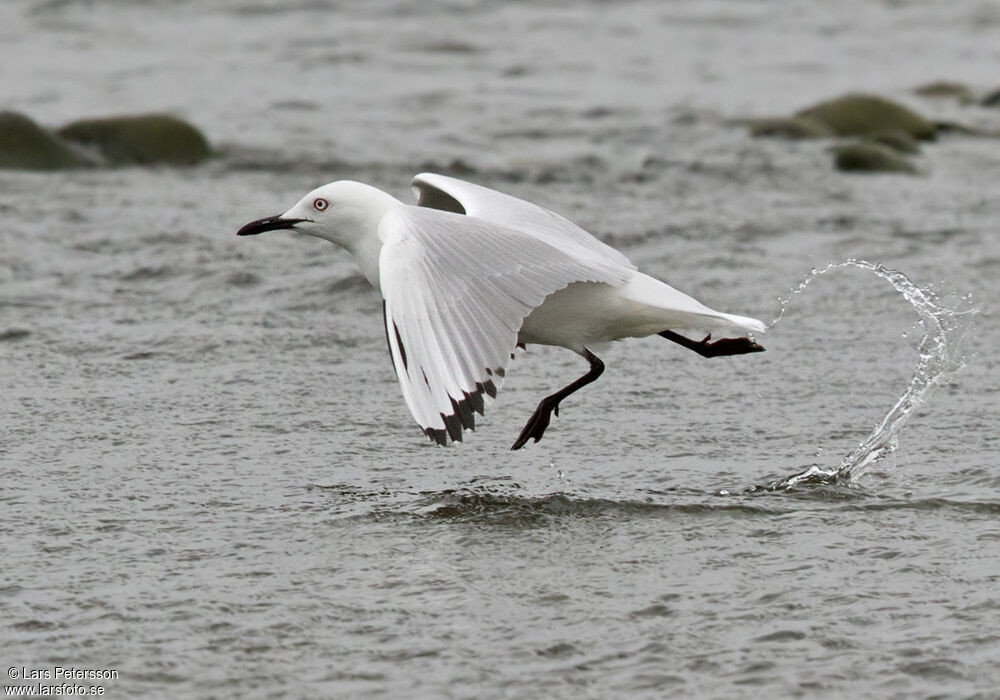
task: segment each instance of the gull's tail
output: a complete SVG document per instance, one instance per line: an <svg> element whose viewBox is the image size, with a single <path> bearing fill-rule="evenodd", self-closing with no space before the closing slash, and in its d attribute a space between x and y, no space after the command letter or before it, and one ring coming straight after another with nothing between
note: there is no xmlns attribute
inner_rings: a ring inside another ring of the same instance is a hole
<svg viewBox="0 0 1000 700"><path fill-rule="evenodd" d="M731 314L716 312L710 318L717 319L717 323L722 320L724 326L728 327L730 326L740 328L748 331L762 333L766 332L767 326L761 321L754 318Z"/></svg>
<svg viewBox="0 0 1000 700"><path fill-rule="evenodd" d="M690 296L681 292L658 280L640 272L636 272L633 277L621 290L622 297L646 307L648 311L636 313L645 322L651 321L653 325L661 324L655 333L666 328L683 329L741 328L747 331L763 333L767 330L765 324L758 319L716 311Z"/></svg>

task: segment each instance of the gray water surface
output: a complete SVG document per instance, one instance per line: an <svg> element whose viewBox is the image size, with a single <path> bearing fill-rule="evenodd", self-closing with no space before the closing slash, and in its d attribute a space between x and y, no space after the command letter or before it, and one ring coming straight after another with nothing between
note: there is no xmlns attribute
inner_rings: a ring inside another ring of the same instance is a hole
<svg viewBox="0 0 1000 700"><path fill-rule="evenodd" d="M116 112L171 111L203 127L221 155L198 168L0 174L0 658L6 667L117 669L120 678L101 682L109 697L698 697L996 697L1000 676L1000 463L997 444L999 331L991 314L1000 286L1000 140L953 136L925 146L917 161L923 176L850 176L833 171L827 142L754 141L732 119L783 113L849 90L878 91L933 116L998 130L997 110L917 98L909 88L940 77L995 88L1000 5L925 2L757 4L738 3L232 2L7 2L0 9L4 104L48 124ZM341 177L367 181L405 198L410 176L423 169L448 171L549 206L624 251L639 267L719 309L779 321L761 338L766 354L706 360L655 337L613 345L602 380L568 399L542 441L515 453L508 448L539 399L587 369L566 350L531 347L517 355L498 400L465 443L442 450L426 440L404 406L385 347L379 300L341 250L285 232L237 240L239 225L286 209L312 187ZM814 466L834 473L914 384L927 327L913 303L873 271L845 265L820 275L793 295L810 271L851 257L901 271L943 309L950 365L934 368L933 385L893 431L882 458L833 483L768 487Z"/></svg>

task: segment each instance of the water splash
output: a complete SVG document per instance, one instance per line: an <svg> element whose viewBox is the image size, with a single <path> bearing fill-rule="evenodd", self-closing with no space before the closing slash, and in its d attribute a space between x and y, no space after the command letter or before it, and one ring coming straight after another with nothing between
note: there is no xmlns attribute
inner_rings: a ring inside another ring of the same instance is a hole
<svg viewBox="0 0 1000 700"><path fill-rule="evenodd" d="M902 394L870 434L855 447L836 467L826 468L815 464L805 471L786 478L770 486L769 490L779 490L805 484L849 483L869 471L874 464L897 451L899 432L914 411L926 401L935 386L965 365L967 359L959 353L962 341L971 324L967 319L979 312L971 304L971 296L963 297L964 309L947 308L933 290L919 287L901 272L859 259L849 259L839 263L831 263L821 269L814 268L787 297L780 299L780 311L769 327L780 321L793 298L803 292L817 277L835 269L851 267L869 271L891 284L917 312L922 335L918 348L919 357L909 382Z"/></svg>

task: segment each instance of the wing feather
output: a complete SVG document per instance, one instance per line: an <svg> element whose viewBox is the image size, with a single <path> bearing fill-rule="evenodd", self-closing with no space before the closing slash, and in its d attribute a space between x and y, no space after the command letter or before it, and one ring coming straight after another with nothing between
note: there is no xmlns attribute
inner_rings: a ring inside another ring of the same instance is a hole
<svg viewBox="0 0 1000 700"><path fill-rule="evenodd" d="M610 260L628 270L636 269L624 254L602 242L586 231L560 215L531 202L456 178L432 173L420 173L413 179L411 186L417 197L419 206L440 209L462 213L526 232L582 259L600 262Z"/></svg>
<svg viewBox="0 0 1000 700"><path fill-rule="evenodd" d="M631 273L615 262L584 260L528 233L474 217L433 209L404 206L389 211L379 224L379 235L383 242L379 263L387 343L404 399L415 419L431 439L442 444L462 439L462 431L475 429L475 413L483 414L488 401L496 397L517 344L517 336L523 320L550 294L580 280L620 285Z"/></svg>

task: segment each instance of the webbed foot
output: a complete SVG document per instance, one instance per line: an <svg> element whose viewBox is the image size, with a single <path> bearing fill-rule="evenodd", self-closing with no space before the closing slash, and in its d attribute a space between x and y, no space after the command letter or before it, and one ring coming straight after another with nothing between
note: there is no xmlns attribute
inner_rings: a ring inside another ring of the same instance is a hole
<svg viewBox="0 0 1000 700"><path fill-rule="evenodd" d="M517 439L512 446L510 450L517 450L524 446L528 440L533 438L537 443L542 437L546 429L549 425L552 412L558 417L558 402L550 404L547 399L543 399L533 413L522 430Z"/></svg>
<svg viewBox="0 0 1000 700"><path fill-rule="evenodd" d="M725 338L710 342L711 333L700 341L694 341L682 335L666 330L658 334L695 352L704 357L716 357L761 352L765 351L764 347L747 337Z"/></svg>

